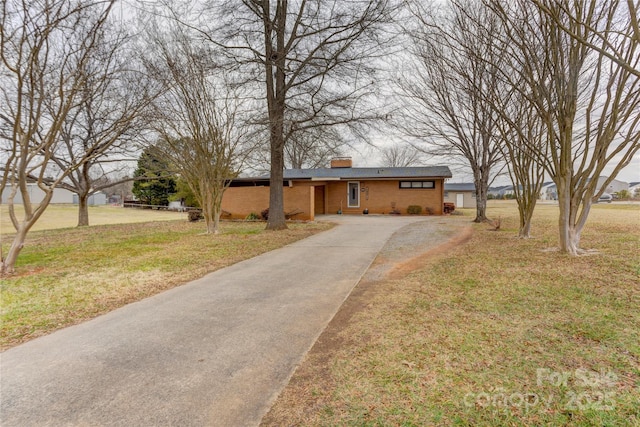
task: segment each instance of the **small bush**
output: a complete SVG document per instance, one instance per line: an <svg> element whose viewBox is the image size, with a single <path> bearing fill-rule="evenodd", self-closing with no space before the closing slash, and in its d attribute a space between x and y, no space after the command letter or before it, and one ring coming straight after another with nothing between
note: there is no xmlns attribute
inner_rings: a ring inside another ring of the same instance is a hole
<svg viewBox="0 0 640 427"><path fill-rule="evenodd" d="M616 194L618 199L622 200L626 200L630 198L631 197L631 193L627 190L624 189L619 191Z"/></svg>
<svg viewBox="0 0 640 427"><path fill-rule="evenodd" d="M191 210L189 211L188 212L188 220L191 222L196 222L205 218L200 210Z"/></svg>
<svg viewBox="0 0 640 427"><path fill-rule="evenodd" d="M260 214L263 220L268 220L269 212L269 208L268 208L260 212L262 213Z"/></svg>
<svg viewBox="0 0 640 427"><path fill-rule="evenodd" d="M414 215L418 215L422 213L422 207L418 205L409 205L407 209L407 213L410 214Z"/></svg>
<svg viewBox="0 0 640 427"><path fill-rule="evenodd" d="M245 219L245 220L250 221L260 220L261 218L259 215L253 212L251 212Z"/></svg>

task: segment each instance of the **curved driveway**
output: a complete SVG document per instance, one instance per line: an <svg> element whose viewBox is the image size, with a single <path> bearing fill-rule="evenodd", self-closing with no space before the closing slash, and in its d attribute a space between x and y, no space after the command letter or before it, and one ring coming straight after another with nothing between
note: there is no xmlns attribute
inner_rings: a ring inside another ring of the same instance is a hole
<svg viewBox="0 0 640 427"><path fill-rule="evenodd" d="M1 426L64 425L156 426L165 425L196 426L236 426L257 425L297 366L393 233L407 225L418 222L434 228L443 218L444 217L334 216L327 218L340 224L333 229L210 274L196 281L129 305L92 320L31 341L1 354L0 398L1 402L0 422Z"/></svg>

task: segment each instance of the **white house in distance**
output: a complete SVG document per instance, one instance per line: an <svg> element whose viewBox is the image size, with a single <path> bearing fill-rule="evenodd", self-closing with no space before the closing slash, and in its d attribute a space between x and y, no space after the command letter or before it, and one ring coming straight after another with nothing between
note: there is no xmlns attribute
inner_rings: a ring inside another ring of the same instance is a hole
<svg viewBox="0 0 640 427"><path fill-rule="evenodd" d="M444 202L454 203L456 208L471 208L476 206L476 192L474 183L445 183L444 188Z"/></svg>
<svg viewBox="0 0 640 427"><path fill-rule="evenodd" d="M611 194L618 192L622 190L629 190L629 183L615 179L610 183L609 183L603 192ZM608 177L604 176L598 177L597 189L601 189L604 183Z"/></svg>
<svg viewBox="0 0 640 427"><path fill-rule="evenodd" d="M50 203L55 204L72 204L74 200L73 199L74 193L68 190L57 188L53 191L53 196ZM36 183L28 183L27 187L31 202L37 204L41 203L44 198L45 193L40 189ZM2 196L2 202L3 204L8 202L8 198L11 192L11 188L8 187L4 189ZM23 204L23 200L20 191L18 191L14 199L14 204Z"/></svg>
<svg viewBox="0 0 640 427"><path fill-rule="evenodd" d="M545 182L541 188L540 192L540 196L539 199L544 201L549 200L557 200L557 195L556 184L552 182Z"/></svg>
<svg viewBox="0 0 640 427"><path fill-rule="evenodd" d="M491 197L500 199L503 198L508 195L513 195L514 191L513 185L504 185L500 186L496 186L488 188L488 193Z"/></svg>
<svg viewBox="0 0 640 427"><path fill-rule="evenodd" d="M53 204L78 204L78 196L74 193L68 190L60 188L55 188L50 203ZM45 193L40 189L36 183L28 183L27 187L31 202L37 204L41 203L44 198ZM90 206L99 205L103 205L107 203L105 193L99 192L89 197L88 203ZM8 198L11 192L11 188L7 187L3 191L1 199L2 204L8 203ZM23 204L22 194L19 191L14 198L14 204Z"/></svg>
<svg viewBox="0 0 640 427"><path fill-rule="evenodd" d="M541 190L540 195L540 200L557 200L557 191L555 183L551 182L545 182ZM615 179L610 183L609 183L604 191L605 193L612 194L616 193L622 190L627 190L631 191L628 183ZM596 192L600 190L608 178L607 176L600 176L598 179Z"/></svg>

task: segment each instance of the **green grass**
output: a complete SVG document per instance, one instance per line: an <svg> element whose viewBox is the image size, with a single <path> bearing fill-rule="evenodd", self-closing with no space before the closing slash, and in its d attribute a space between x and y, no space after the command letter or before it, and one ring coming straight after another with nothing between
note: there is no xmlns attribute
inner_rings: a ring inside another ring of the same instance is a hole
<svg viewBox="0 0 640 427"><path fill-rule="evenodd" d="M582 247L599 251L589 256L571 257L547 249L557 245L557 206L539 205L532 230L535 239L517 240L517 213L513 202L491 202L489 216L502 216L502 232L491 231L487 224L476 224L471 241L433 259L405 277L387 281L339 333L344 344L322 357L312 352L274 407L266 425L397 426L536 426L540 425L615 426L640 426L640 205L595 205L582 239ZM468 220L473 211L465 211Z"/></svg>
<svg viewBox="0 0 640 427"><path fill-rule="evenodd" d="M6 348L52 331L96 316L121 306L200 277L209 272L274 249L328 228L328 224L312 223L291 223L288 230L281 232L265 232L263 222L223 222L221 226L222 234L214 236L203 234L203 223L189 223L183 213L183 220L97 226L39 231L31 232L16 264L17 274L2 279L1 289L0 332L0 344ZM10 239L5 238L3 250L7 250ZM116 215L112 220L122 219Z"/></svg>

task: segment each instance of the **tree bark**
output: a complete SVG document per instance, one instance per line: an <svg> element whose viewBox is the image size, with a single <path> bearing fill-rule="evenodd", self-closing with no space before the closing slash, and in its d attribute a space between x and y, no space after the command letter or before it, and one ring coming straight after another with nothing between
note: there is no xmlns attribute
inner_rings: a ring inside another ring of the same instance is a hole
<svg viewBox="0 0 640 427"><path fill-rule="evenodd" d="M284 160L284 122L286 91L286 84L285 67L286 63L285 46L285 38L287 11L287 1L279 1L276 10L274 20L265 20L265 27L267 82L267 92L270 127L270 146L271 150L269 214L266 230L282 230L287 228L284 213L284 193L283 182ZM274 52L270 37L274 30L276 37L276 48Z"/></svg>
<svg viewBox="0 0 640 427"><path fill-rule="evenodd" d="M287 228L284 212L284 191L283 182L284 160L281 149L272 148L271 153L270 191L269 206L269 214L266 229L271 230L282 230ZM272 146L281 144L276 137L276 141L272 141Z"/></svg>
<svg viewBox="0 0 640 427"><path fill-rule="evenodd" d="M486 214L487 199L488 191L488 178L489 178L486 174L482 174L479 170L474 172L475 178L474 178L476 190L476 217L472 222L480 223L488 221Z"/></svg>
<svg viewBox="0 0 640 427"><path fill-rule="evenodd" d="M0 268L0 276L13 274L15 271L15 264L20 252L23 248L27 233L30 227L23 223L18 229L7 254L6 258L3 259Z"/></svg>
<svg viewBox="0 0 640 427"><path fill-rule="evenodd" d="M16 230L16 234L13 239L12 244L6 256L0 264L0 276L15 273L15 264L19 255L24 245L28 232L40 217L50 202L53 195L53 187L46 192L43 199L37 208L33 209L28 193L25 186L21 185L22 189L21 193L23 200L25 213L23 221L17 223L14 212L14 204L13 199L15 192L10 198L8 202L10 215L12 216L12 221ZM26 182L25 178L20 182Z"/></svg>
<svg viewBox="0 0 640 427"><path fill-rule="evenodd" d="M575 228L572 219L573 214L572 209L572 204L570 184L566 182L566 179L561 178L556 181L558 195L559 217L559 250L570 255L578 255L579 251L580 235L580 231Z"/></svg>
<svg viewBox="0 0 640 427"><path fill-rule="evenodd" d="M89 195L85 193L81 193L83 194L78 194L79 203L78 218L78 227L85 226L89 226L89 222L88 201Z"/></svg>
<svg viewBox="0 0 640 427"><path fill-rule="evenodd" d="M205 194L201 194L201 204L206 224L207 234L220 234L219 227L221 212L221 205L224 189L212 188L204 183L201 183L201 188L205 189Z"/></svg>
<svg viewBox="0 0 640 427"><path fill-rule="evenodd" d="M519 198L517 201L519 210L519 226L518 237L523 239L527 239L531 237L531 224L536 201L533 199L533 205L531 205L531 201Z"/></svg>

